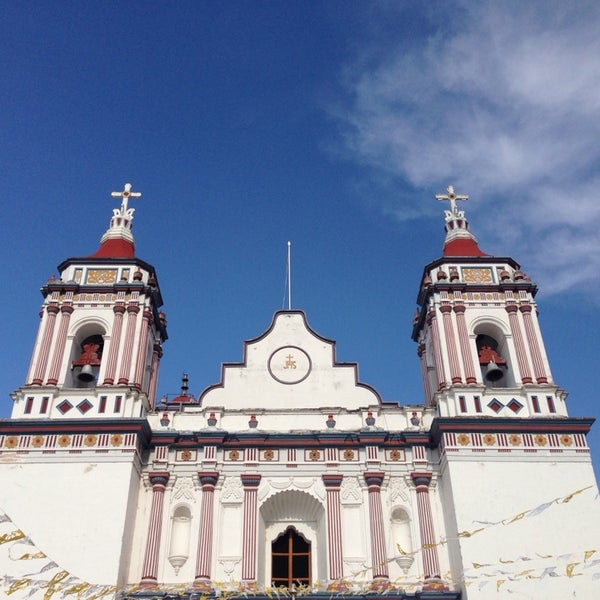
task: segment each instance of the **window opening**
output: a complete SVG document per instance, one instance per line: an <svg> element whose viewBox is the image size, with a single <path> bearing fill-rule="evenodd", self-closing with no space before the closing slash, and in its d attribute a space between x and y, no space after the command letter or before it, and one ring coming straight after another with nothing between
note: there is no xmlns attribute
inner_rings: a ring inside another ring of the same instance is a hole
<svg viewBox="0 0 600 600"><path fill-rule="evenodd" d="M302 585L310 585L311 573L311 544L292 527L290 527L274 540L271 547L272 559L272 584L277 587L282 586L291 588L293 584Z"/></svg>

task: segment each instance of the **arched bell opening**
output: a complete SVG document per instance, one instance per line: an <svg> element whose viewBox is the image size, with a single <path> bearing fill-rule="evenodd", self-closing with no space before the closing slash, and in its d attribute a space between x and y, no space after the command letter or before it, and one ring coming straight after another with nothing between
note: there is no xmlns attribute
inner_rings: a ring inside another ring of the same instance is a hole
<svg viewBox="0 0 600 600"><path fill-rule="evenodd" d="M489 387L502 388L514 385L512 374L510 369L508 349L504 335L497 331L493 331L488 327L486 332L480 328L476 337L477 356L481 371L481 377L484 384Z"/></svg>
<svg viewBox="0 0 600 600"><path fill-rule="evenodd" d="M104 333L99 326L90 325L84 327L77 332L73 339L69 364L70 369L65 379L65 383L66 387L80 388L94 388L97 382L101 366L104 347Z"/></svg>

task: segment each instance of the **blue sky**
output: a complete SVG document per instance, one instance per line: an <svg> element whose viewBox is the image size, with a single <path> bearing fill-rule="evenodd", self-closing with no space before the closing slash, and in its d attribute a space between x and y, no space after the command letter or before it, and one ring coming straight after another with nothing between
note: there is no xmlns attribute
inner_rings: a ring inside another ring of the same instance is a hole
<svg viewBox="0 0 600 600"><path fill-rule="evenodd" d="M284 303L287 240L292 240L293 307L304 309L314 330L338 341L338 360L359 362L361 379L377 388L385 399L418 404L423 399L415 348L409 334L422 267L442 253L444 207L433 198L449 184L471 197L465 208L483 251L513 256L539 285L540 318L555 380L570 392L569 411L574 416L597 416L600 267L599 237L600 221L600 5L596 2L130 2L4 2L0 24L0 137L2 218L3 341L0 377L5 391L0 416L10 414L9 393L24 382L42 299L37 290L64 258L94 253L116 204L109 194L129 182L144 195L137 203L134 229L138 256L155 265L165 301L170 336L162 363L159 394L178 392L182 371L188 371L193 394L218 380L221 362L241 360L242 341L260 334ZM600 464L600 425L588 437Z"/></svg>

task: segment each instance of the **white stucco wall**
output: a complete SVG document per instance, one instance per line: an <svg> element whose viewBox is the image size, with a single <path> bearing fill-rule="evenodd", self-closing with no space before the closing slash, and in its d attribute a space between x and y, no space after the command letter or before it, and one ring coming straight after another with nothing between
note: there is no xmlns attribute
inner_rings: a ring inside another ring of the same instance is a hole
<svg viewBox="0 0 600 600"><path fill-rule="evenodd" d="M598 593L598 581L593 578L598 568L591 565L600 550L600 507L591 462L550 462L488 461L450 461L442 472L441 499L447 521L449 542L448 547L453 567L452 580L463 589L464 600L498 598L519 593L521 597L543 597L548 600L558 600L564 598L595 598Z"/></svg>
<svg viewBox="0 0 600 600"><path fill-rule="evenodd" d="M62 463L12 463L0 462L0 508L12 521L46 556L78 579L95 584L115 584L119 582L119 575L131 535L130 526L126 517L131 499L135 502L137 494L131 495L130 490L138 486L139 476L132 462L110 463L68 462ZM0 576L11 575L14 566L8 561L0 566Z"/></svg>

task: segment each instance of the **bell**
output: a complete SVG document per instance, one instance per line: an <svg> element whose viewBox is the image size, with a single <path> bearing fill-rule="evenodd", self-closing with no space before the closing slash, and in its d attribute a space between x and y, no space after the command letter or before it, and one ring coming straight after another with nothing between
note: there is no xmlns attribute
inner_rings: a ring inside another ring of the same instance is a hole
<svg viewBox="0 0 600 600"><path fill-rule="evenodd" d="M82 368L77 377L80 381L88 383L94 380L95 378L91 364L85 364Z"/></svg>
<svg viewBox="0 0 600 600"><path fill-rule="evenodd" d="M486 367L485 376L486 379L491 382L497 382L502 378L504 374L500 367L493 361L490 361Z"/></svg>

